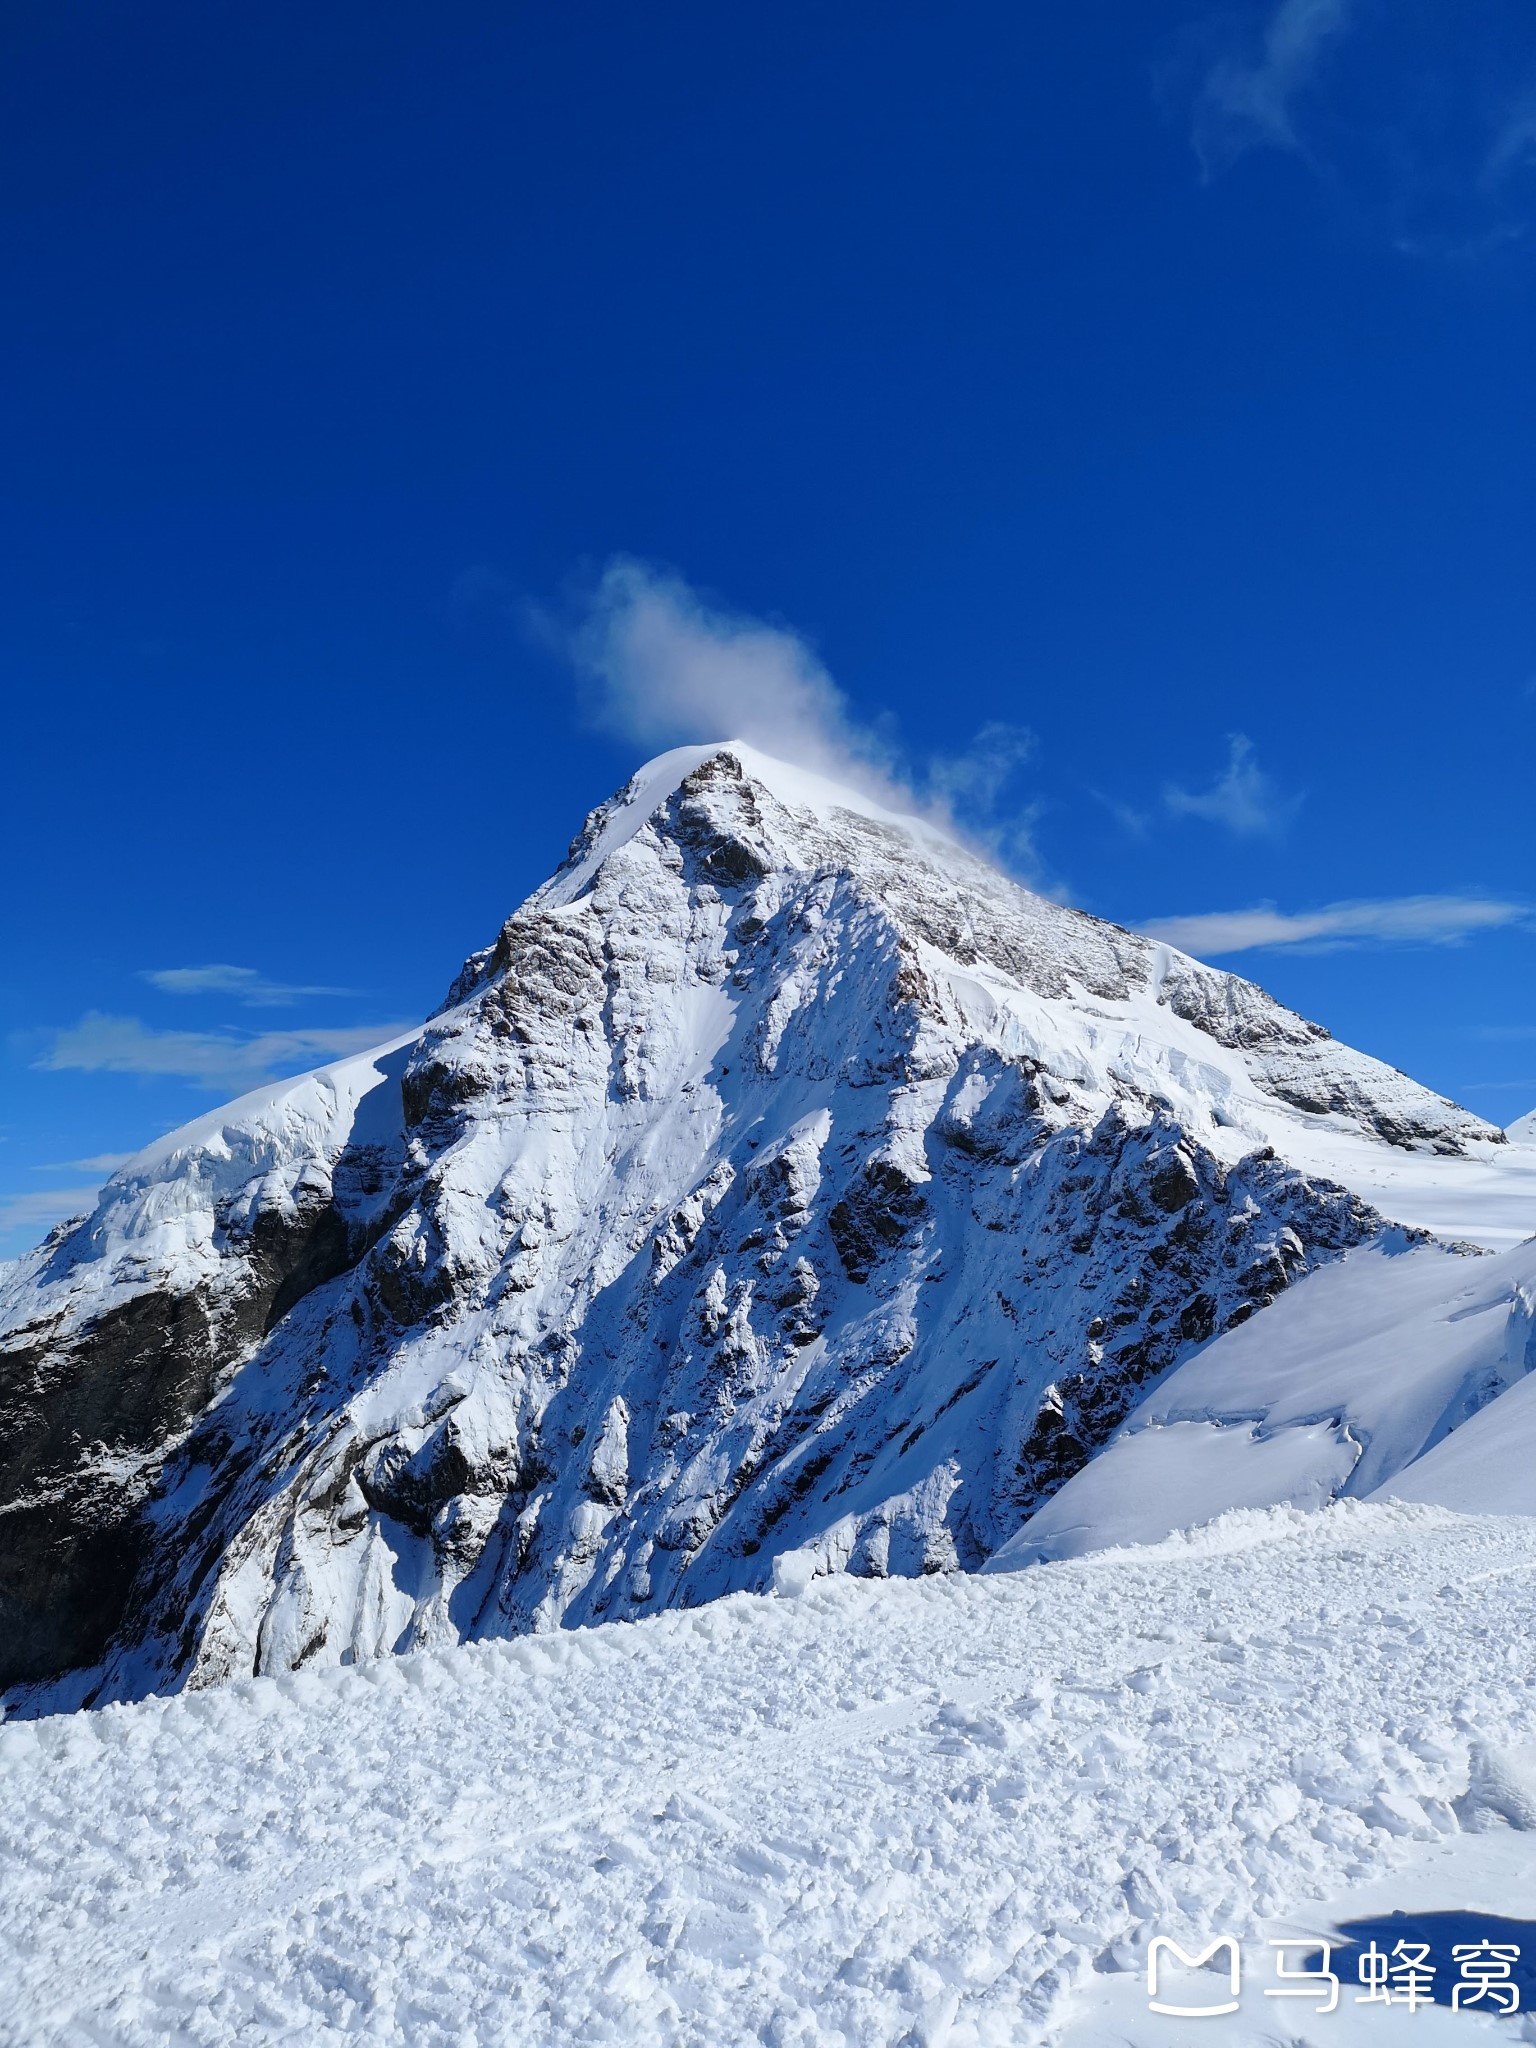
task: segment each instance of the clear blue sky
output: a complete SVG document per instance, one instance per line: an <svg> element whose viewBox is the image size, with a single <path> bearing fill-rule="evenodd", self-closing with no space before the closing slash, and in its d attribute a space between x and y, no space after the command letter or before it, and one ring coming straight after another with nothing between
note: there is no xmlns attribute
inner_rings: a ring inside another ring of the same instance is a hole
<svg viewBox="0 0 1536 2048"><path fill-rule="evenodd" d="M246 1083L423 1012L653 743L589 594L621 554L804 638L863 729L1040 883L1123 922L1272 911L1193 930L1213 957L1502 1123L1536 1104L1536 827L1536 18L1526 0L1283 0L816 4L84 6L13 0L0 43L3 460L4 962L0 1055L0 1253L29 1243L111 1159ZM607 679L581 693L552 617ZM637 582L714 631L674 583ZM1014 764L990 791L976 759Z"/></svg>

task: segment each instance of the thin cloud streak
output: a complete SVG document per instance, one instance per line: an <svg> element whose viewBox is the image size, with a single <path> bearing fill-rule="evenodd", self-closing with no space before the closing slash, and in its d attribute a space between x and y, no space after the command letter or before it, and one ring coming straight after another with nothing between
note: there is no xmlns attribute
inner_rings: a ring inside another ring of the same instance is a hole
<svg viewBox="0 0 1536 2048"><path fill-rule="evenodd" d="M140 978L164 993L186 997L216 994L232 995L245 1007L282 1007L307 997L351 997L359 992L344 988L316 985L285 984L271 980L253 968L216 962L208 965L140 971Z"/></svg>
<svg viewBox="0 0 1536 2048"><path fill-rule="evenodd" d="M1110 796L1101 790L1088 785L1087 794L1102 805L1120 828L1128 837L1138 840L1147 839L1153 822L1149 814Z"/></svg>
<svg viewBox="0 0 1536 2048"><path fill-rule="evenodd" d="M1007 792L1020 772L1033 760L1038 746L1034 733L1023 727L995 720L983 724L968 747L954 755L936 755L928 761L925 780L931 809L936 807L946 820L962 817L969 821L969 832L996 858L1031 875L1039 871L1040 859L1033 832L1044 807L1037 803L1018 804L1007 800Z"/></svg>
<svg viewBox="0 0 1536 2048"><path fill-rule="evenodd" d="M210 1091L239 1093L276 1078L368 1050L413 1028L408 1024L388 1023L338 1029L292 1029L239 1038L226 1033L149 1030L138 1018L91 1011L75 1025L57 1033L47 1051L33 1064L42 1071L112 1072L147 1077L183 1079Z"/></svg>
<svg viewBox="0 0 1536 2048"><path fill-rule="evenodd" d="M1513 174L1536 163L1536 91L1532 91L1507 116L1493 138L1483 167L1482 180L1485 189L1495 191Z"/></svg>
<svg viewBox="0 0 1536 2048"><path fill-rule="evenodd" d="M110 1175L135 1155L130 1152L120 1153L106 1153L73 1160L38 1163L31 1170L39 1172L77 1171Z"/></svg>
<svg viewBox="0 0 1536 2048"><path fill-rule="evenodd" d="M1294 816L1303 798L1283 796L1270 777L1259 768L1252 742L1243 734L1230 735L1228 766L1206 791L1192 792L1171 784L1164 788L1164 806L1175 816L1192 816L1222 826L1238 837L1259 837L1280 833Z"/></svg>
<svg viewBox="0 0 1536 2048"><path fill-rule="evenodd" d="M0 1197L0 1233L24 1230L45 1230L57 1223L90 1212L95 1205L99 1190L95 1185L32 1192Z"/></svg>
<svg viewBox="0 0 1536 2048"><path fill-rule="evenodd" d="M1311 913L1285 914L1268 905L1240 911L1197 914L1153 920L1138 927L1144 935L1175 946L1198 957L1282 948L1322 951L1374 943L1453 944L1477 932L1519 924L1530 914L1524 905L1494 899L1451 896L1418 896L1395 899L1335 903Z"/></svg>
<svg viewBox="0 0 1536 2048"><path fill-rule="evenodd" d="M1536 86L1527 55L1489 24L1469 19L1448 43L1436 10L1390 10L1351 0L1252 0L1241 12L1224 7L1186 25L1156 73L1158 95L1188 119L1190 142L1207 184L1254 150L1286 153L1305 166L1340 217L1416 261L1482 263L1531 244L1529 172L1536 163ZM1511 81L1502 99L1490 95L1489 82L1501 76Z"/></svg>

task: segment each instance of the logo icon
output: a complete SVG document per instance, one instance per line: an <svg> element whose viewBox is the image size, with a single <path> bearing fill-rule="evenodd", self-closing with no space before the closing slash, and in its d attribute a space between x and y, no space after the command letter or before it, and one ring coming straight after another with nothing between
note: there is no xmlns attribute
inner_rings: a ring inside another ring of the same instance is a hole
<svg viewBox="0 0 1536 2048"><path fill-rule="evenodd" d="M1147 1954L1147 1984L1150 2009L1162 2014L1184 2018L1214 2017L1238 2012L1240 2000L1240 1951L1235 1937L1219 1937L1197 1954L1190 1955L1168 1936L1157 1936L1150 1943ZM1164 1953L1188 1970L1199 1969L1214 1960L1225 1949L1229 1958L1228 1978L1230 1991L1229 2002L1201 2005L1173 2004L1159 2001L1159 1961Z"/></svg>

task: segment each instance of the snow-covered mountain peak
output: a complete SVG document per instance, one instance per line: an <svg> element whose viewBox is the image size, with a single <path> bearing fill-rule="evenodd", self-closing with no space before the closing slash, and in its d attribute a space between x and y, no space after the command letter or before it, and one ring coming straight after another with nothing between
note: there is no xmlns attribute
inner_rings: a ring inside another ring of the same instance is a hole
<svg viewBox="0 0 1536 2048"><path fill-rule="evenodd" d="M602 862L653 819L685 782L695 778L707 763L734 764L738 782L769 793L790 818L809 816L829 826L841 819L861 819L902 836L936 856L961 850L954 836L914 811L896 810L850 780L830 778L819 772L771 757L742 740L673 748L643 765L624 788L590 814L566 861L540 894L549 902L569 902L582 892Z"/></svg>
<svg viewBox="0 0 1536 2048"><path fill-rule="evenodd" d="M833 877L876 918L951 1025L1000 1036L1004 1050L1040 1058L1068 1084L1091 1083L1104 1104L1125 1085L1141 1086L1149 1101L1220 1130L1234 1094L1261 1096L1259 1117L1236 1115L1232 1126L1249 1142L1273 1138L1265 1120L1279 1102L1313 1125L1448 1152L1503 1142L1502 1131L1363 1056L1333 1044L1327 1031L1287 1010L1250 982L1029 890L928 820L894 811L860 791L734 743L673 750L641 768L625 789L591 814L560 870L508 921L497 944L467 962L445 1006L454 1009L506 972L520 938L545 916L583 904L601 920L616 906L642 913L671 882L731 906L725 938L735 969L795 893L822 888Z"/></svg>
<svg viewBox="0 0 1536 2048"><path fill-rule="evenodd" d="M731 743L662 755L591 816L562 867L463 968L443 1009L414 1037L247 1098L152 1147L110 1183L95 1214L13 1268L0 1292L0 1615L5 1677L116 1693L674 1606L771 1581L774 1556L796 1549L876 1575L980 1563L1107 1440L1162 1373L1391 1220L1502 1242L1531 1185L1499 1131L1279 1006L1255 986L1025 889L925 821Z"/></svg>

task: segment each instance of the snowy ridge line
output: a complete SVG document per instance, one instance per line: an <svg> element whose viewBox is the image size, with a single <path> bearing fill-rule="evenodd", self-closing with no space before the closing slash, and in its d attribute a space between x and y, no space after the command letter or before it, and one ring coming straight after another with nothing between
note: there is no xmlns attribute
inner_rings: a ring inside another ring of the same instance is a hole
<svg viewBox="0 0 1536 2048"><path fill-rule="evenodd" d="M641 1615L772 1584L775 1558L837 1539L848 1571L874 1577L978 1568L1100 1454L1152 1388L1260 1327L1370 1245L1418 1244L1429 1211L1492 1245L1531 1221L1536 1153L1276 1004L1254 986L1021 888L928 828L729 744L666 755L591 816L563 866L462 969L445 1008L417 1036L204 1119L154 1152L152 1181L46 1245L0 1291L0 1682L12 1712L36 1712L447 1643ZM1250 1442L1264 1479L1217 1474L1199 1513L1383 1483L1381 1420L1339 1395L1340 1428Z"/></svg>
<svg viewBox="0 0 1536 2048"><path fill-rule="evenodd" d="M1464 1590L1527 1562L1529 1523L1346 1502L1321 1514L1251 1513L1168 1545L980 1580L819 1581L800 1599L744 1599L522 1645L470 1646L0 1729L0 1953L9 1955L0 2041L24 2043L266 2039L458 2041L713 2044L828 2038L1039 2044L1064 2040L1106 1972L1136 1972L1152 1931L1261 1933L1314 1900L1365 1887L1508 1823L1477 1788L1536 1763L1536 1587L1469 1609Z"/></svg>

